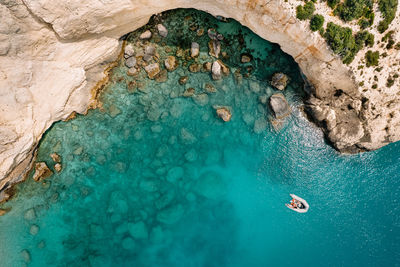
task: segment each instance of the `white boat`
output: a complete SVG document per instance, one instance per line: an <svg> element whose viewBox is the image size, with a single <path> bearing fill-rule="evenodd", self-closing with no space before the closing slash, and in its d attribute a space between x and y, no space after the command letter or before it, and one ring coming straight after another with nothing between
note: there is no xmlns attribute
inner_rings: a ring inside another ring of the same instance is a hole
<svg viewBox="0 0 400 267"><path fill-rule="evenodd" d="M297 212L301 213L305 213L307 212L309 208L309 204L303 199L293 194L290 194L290 195L295 201L295 205L291 204L285 204L288 208Z"/></svg>

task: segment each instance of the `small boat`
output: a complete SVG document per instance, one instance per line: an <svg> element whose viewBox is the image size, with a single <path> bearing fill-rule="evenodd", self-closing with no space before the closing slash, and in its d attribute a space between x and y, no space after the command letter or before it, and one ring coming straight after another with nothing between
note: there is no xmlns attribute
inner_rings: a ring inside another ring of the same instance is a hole
<svg viewBox="0 0 400 267"><path fill-rule="evenodd" d="M303 199L293 194L291 194L289 195L293 198L292 199L290 204L285 204L288 208L297 212L301 213L305 213L307 212L309 208L309 204Z"/></svg>

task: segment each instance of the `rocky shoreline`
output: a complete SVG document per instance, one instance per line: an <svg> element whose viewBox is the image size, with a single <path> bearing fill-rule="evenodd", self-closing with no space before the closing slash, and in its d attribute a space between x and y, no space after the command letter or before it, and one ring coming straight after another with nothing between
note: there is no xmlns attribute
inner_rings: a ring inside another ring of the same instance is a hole
<svg viewBox="0 0 400 267"><path fill-rule="evenodd" d="M399 108L399 93L389 100L383 96L372 101L361 94L350 70L333 54L322 40L315 37L310 30L277 1L267 3L250 1L241 3L230 1L207 2L163 1L136 4L129 1L110 1L106 4L93 0L86 3L55 3L51 1L40 2L16 0L0 4L6 27L0 37L6 40L0 50L0 83L3 90L0 100L3 108L0 117L0 198L5 197L6 189L14 183L22 180L32 165L36 148L43 133L56 121L67 118L73 112L84 113L95 100L92 96L91 90L98 82L107 77L102 71L116 58L121 46L119 37L146 24L151 15L170 8L190 7L206 11L212 14L233 18L267 40L280 44L283 51L293 56L312 86L311 96L306 105L308 111L326 132L327 137L339 151L352 153L375 149L400 139ZM217 80L224 67L216 60L211 68ZM150 76L156 75L158 65L153 65L146 70ZM218 53L218 46L211 41L212 53ZM197 46L193 44L190 52L195 56ZM380 116L387 113L385 107L393 111L387 116ZM73 14L68 10L78 10ZM92 17L94 11L98 16Z"/></svg>

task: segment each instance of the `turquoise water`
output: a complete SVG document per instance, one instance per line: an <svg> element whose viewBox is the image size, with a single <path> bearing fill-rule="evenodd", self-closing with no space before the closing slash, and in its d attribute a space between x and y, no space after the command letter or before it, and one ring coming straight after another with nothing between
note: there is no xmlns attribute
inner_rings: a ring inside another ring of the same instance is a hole
<svg viewBox="0 0 400 267"><path fill-rule="evenodd" d="M222 23L203 13L191 10L176 10L163 15L164 23L171 32L165 41L151 40L162 60L167 54L174 54L178 46L187 48L192 40L198 40L201 48L200 62L212 60L207 54L207 34L198 37L194 28L214 27L226 37L221 49L229 55L223 61L231 67L231 74L218 81L213 81L207 72L189 73L187 67L192 61L180 59L181 67L169 74L166 82L149 81L143 71L137 77L127 76L123 62L116 68L102 98L104 106L72 121L56 123L43 138L38 154L38 161L45 161L53 169L50 153L57 152L62 158L63 170L39 184L30 179L19 185L16 197L0 207L12 207L11 211L0 218L0 266L281 266L400 266L400 143L391 144L377 151L350 156L340 155L324 142L323 134L302 114L303 82L297 65L276 46L259 38L235 22ZM292 115L285 120L281 130L275 131L270 123L271 112L262 101L276 91L269 86L268 80L275 71L283 71L292 78L284 93L292 108ZM294 213L283 205L290 200L289 193L294 193L306 199L311 207L307 214ZM229 106L232 111L232 120L224 123L216 116L213 105ZM246 65L240 64L239 57L242 52L252 53L254 60ZM126 38L135 44L138 33L154 27L152 23ZM180 95L189 87L195 88L196 96L187 98ZM136 80L141 90L127 90L127 83ZM207 82L216 88L216 93L204 93ZM188 74L189 80L186 85L179 85L178 78Z"/></svg>

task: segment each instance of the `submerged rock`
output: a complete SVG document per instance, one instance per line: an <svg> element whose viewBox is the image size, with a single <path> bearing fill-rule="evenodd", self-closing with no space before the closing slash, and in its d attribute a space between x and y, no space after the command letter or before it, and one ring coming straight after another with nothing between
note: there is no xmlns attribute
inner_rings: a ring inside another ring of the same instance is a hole
<svg viewBox="0 0 400 267"><path fill-rule="evenodd" d="M127 74L128 76L132 76L136 75L138 71L137 70L135 67L132 67L128 69Z"/></svg>
<svg viewBox="0 0 400 267"><path fill-rule="evenodd" d="M150 30L146 30L146 31L142 33L139 37L139 38L143 40L150 39L152 35L151 31Z"/></svg>
<svg viewBox="0 0 400 267"><path fill-rule="evenodd" d="M163 25L161 24L157 24L157 29L160 36L165 38L166 36L167 38L168 32L167 28Z"/></svg>
<svg viewBox="0 0 400 267"><path fill-rule="evenodd" d="M31 257L30 252L26 249L25 249L21 251L21 256L26 263L32 262L31 261Z"/></svg>
<svg viewBox="0 0 400 267"><path fill-rule="evenodd" d="M204 106L208 104L209 100L209 98L207 94L206 93L202 93L202 94L195 95L192 97L194 101L197 105Z"/></svg>
<svg viewBox="0 0 400 267"><path fill-rule="evenodd" d="M156 75L160 73L160 68L158 63L154 63L144 67L145 71L147 72L148 76L150 79L154 79Z"/></svg>
<svg viewBox="0 0 400 267"><path fill-rule="evenodd" d="M205 86L205 91L208 93L213 93L217 92L216 87L209 83L206 83Z"/></svg>
<svg viewBox="0 0 400 267"><path fill-rule="evenodd" d="M35 219L36 218L36 214L34 209L32 208L30 209L29 209L25 212L24 217L24 219L30 221Z"/></svg>
<svg viewBox="0 0 400 267"><path fill-rule="evenodd" d="M126 59L125 62L125 66L129 68L131 68L135 66L137 62L135 57L130 57Z"/></svg>
<svg viewBox="0 0 400 267"><path fill-rule="evenodd" d="M283 90L285 89L289 79L288 76L283 73L276 73L272 75L271 85L273 86L279 90Z"/></svg>
<svg viewBox="0 0 400 267"><path fill-rule="evenodd" d="M188 76L181 76L179 79L179 84L182 85L186 84L189 78Z"/></svg>
<svg viewBox="0 0 400 267"><path fill-rule="evenodd" d="M172 168L168 171L166 179L170 182L174 184L178 180L183 177L184 173L184 171L182 167L177 166Z"/></svg>
<svg viewBox="0 0 400 267"><path fill-rule="evenodd" d="M180 132L180 136L183 143L186 144L192 144L196 142L197 140L197 139L190 131L185 128L182 128Z"/></svg>
<svg viewBox="0 0 400 267"><path fill-rule="evenodd" d="M253 129L256 134L260 134L264 131L266 130L267 126L267 120L266 122L265 118L259 118L257 119L256 119L254 123L254 127Z"/></svg>
<svg viewBox="0 0 400 267"><path fill-rule="evenodd" d="M50 177L53 173L48 167L45 162L39 162L35 164L35 172L33 176L33 178L35 181L39 181L46 178Z"/></svg>
<svg viewBox="0 0 400 267"><path fill-rule="evenodd" d="M174 56L169 56L165 59L164 64L165 66L168 71L172 71L176 69L178 66L179 65L178 62Z"/></svg>
<svg viewBox="0 0 400 267"><path fill-rule="evenodd" d="M135 249L135 243L133 239L129 237L127 237L122 240L122 248L123 248L130 251Z"/></svg>
<svg viewBox="0 0 400 267"><path fill-rule="evenodd" d="M142 221L140 221L136 223L129 223L128 225L128 229L129 233L133 238L138 239L148 239L148 232L146 224Z"/></svg>
<svg viewBox="0 0 400 267"><path fill-rule="evenodd" d="M212 63L210 62L206 62L202 64L204 65L203 66L202 71L205 72L210 72L212 69Z"/></svg>
<svg viewBox="0 0 400 267"><path fill-rule="evenodd" d="M30 234L33 235L37 235L39 231L39 227L36 225L32 225L30 228Z"/></svg>
<svg viewBox="0 0 400 267"><path fill-rule="evenodd" d="M230 121L230 120L232 116L229 108L227 107L216 107L216 112L219 118L220 118L224 121L226 122Z"/></svg>
<svg viewBox="0 0 400 267"><path fill-rule="evenodd" d="M218 199L225 195L226 193L227 185L224 181L223 177L219 174L213 171L208 171L204 173L199 177L195 186L195 192L200 195L207 198L212 199Z"/></svg>
<svg viewBox="0 0 400 267"><path fill-rule="evenodd" d="M183 92L183 96L186 97L192 97L195 93L195 89L193 88L189 88L187 89Z"/></svg>
<svg viewBox="0 0 400 267"><path fill-rule="evenodd" d="M191 63L193 64L189 65L189 71L193 73L196 73L200 71L202 66L200 64L196 63Z"/></svg>
<svg viewBox="0 0 400 267"><path fill-rule="evenodd" d="M191 47L191 57L193 58L198 56L200 51L199 48L199 44L195 42L192 42Z"/></svg>
<svg viewBox="0 0 400 267"><path fill-rule="evenodd" d="M184 209L182 205L178 204L179 205L175 205L162 210L157 214L157 220L162 223L167 224L173 224L179 221L182 217L184 213Z"/></svg>
<svg viewBox="0 0 400 267"><path fill-rule="evenodd" d="M196 150L194 149L190 149L185 155L185 159L189 162L193 162L197 160L198 156Z"/></svg>
<svg viewBox="0 0 400 267"><path fill-rule="evenodd" d="M283 94L279 93L276 93L271 96L269 100L269 103L272 110L274 112L275 118L280 119L284 118L289 115L290 115L291 111L290 107L288 103Z"/></svg>
<svg viewBox="0 0 400 267"><path fill-rule="evenodd" d="M6 213L10 211L10 209L0 209L0 216L2 216L6 214Z"/></svg>
<svg viewBox="0 0 400 267"><path fill-rule="evenodd" d="M217 62L219 61L215 61L212 65L212 77L214 80L218 80L221 79L221 65Z"/></svg>

